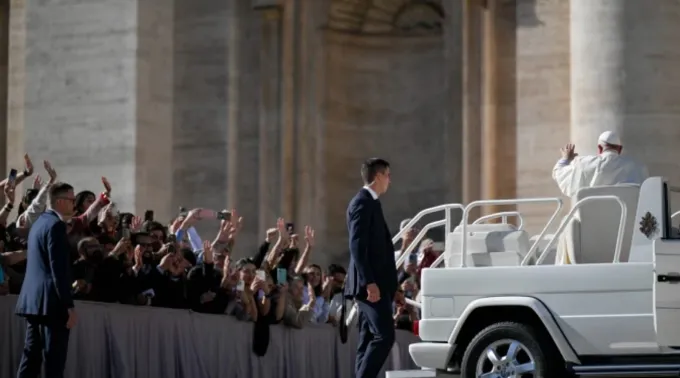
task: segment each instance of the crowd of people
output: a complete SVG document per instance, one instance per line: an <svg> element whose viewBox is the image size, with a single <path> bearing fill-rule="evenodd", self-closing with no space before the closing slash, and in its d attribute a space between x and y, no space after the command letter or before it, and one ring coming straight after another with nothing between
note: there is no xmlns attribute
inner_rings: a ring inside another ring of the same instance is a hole
<svg viewBox="0 0 680 378"><path fill-rule="evenodd" d="M299 329L310 323L336 325L341 321L342 306L351 306L342 295L346 269L333 263L325 269L309 261L315 246L314 229L306 225L299 235L285 219L278 219L264 236L264 241L251 257L232 261L231 252L236 248L243 223L241 215L235 210L181 209L175 218L162 223L155 219L152 210L140 216L116 209L114 189L107 179L102 177L102 193L82 189L76 194L74 204L74 216L66 222L71 252L72 291L74 299L134 305L187 309L203 313L232 315L245 322L274 324L281 323ZM46 160L43 165L47 177L44 182L35 172L31 159L26 154L24 170L0 183L5 203L0 213L0 295L20 293L26 266L26 243L31 226L47 207L49 187L57 181L57 171ZM416 309L406 303L405 298L416 299L418 292L420 271L437 259L432 240L425 240L408 258L399 274L400 287L394 301L394 319L396 328L411 330L419 315ZM212 240L202 240L194 225L204 219L220 219L220 228ZM418 231L413 229L404 234L402 248L409 247ZM15 189L20 182L33 180L23 196L16 196Z"/></svg>

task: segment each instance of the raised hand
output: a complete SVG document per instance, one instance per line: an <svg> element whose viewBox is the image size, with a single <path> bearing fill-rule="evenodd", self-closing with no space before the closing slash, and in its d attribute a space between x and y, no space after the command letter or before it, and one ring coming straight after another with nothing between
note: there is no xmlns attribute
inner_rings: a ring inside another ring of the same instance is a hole
<svg viewBox="0 0 680 378"><path fill-rule="evenodd" d="M232 222L227 220L222 220L220 224L220 227L218 231L217 237L217 241L221 243L224 243L228 241L233 228Z"/></svg>
<svg viewBox="0 0 680 378"><path fill-rule="evenodd" d="M36 175L33 181L33 185L32 188L35 189L40 189L42 185L42 180L40 175Z"/></svg>
<svg viewBox="0 0 680 378"><path fill-rule="evenodd" d="M212 244L210 241L206 240L204 240L203 243L203 250L204 254L212 254Z"/></svg>
<svg viewBox="0 0 680 378"><path fill-rule="evenodd" d="M130 223L130 230L133 232L139 232L141 229L143 222L142 218L138 216L133 216Z"/></svg>
<svg viewBox="0 0 680 378"><path fill-rule="evenodd" d="M110 196L112 189L110 184L107 178L103 176L102 175L101 180L103 185L105 189L105 192L106 196L110 198Z"/></svg>
<svg viewBox="0 0 680 378"><path fill-rule="evenodd" d="M271 228L266 231L266 242L271 243L278 234L278 232L279 232L277 228Z"/></svg>
<svg viewBox="0 0 680 378"><path fill-rule="evenodd" d="M309 226L305 226L304 233L305 231L305 235L304 237L306 242L309 247L313 247L315 239L314 238L315 233L314 229Z"/></svg>
<svg viewBox="0 0 680 378"><path fill-rule="evenodd" d="M404 235L402 238L403 240L408 241L413 241L420 231L418 228L414 227L412 227L404 233Z"/></svg>
<svg viewBox="0 0 680 378"><path fill-rule="evenodd" d="M55 183L57 178L57 173L55 169L52 166L49 161L45 160L43 163L44 168L47 172L50 178L49 182L47 183L51 185Z"/></svg>
<svg viewBox="0 0 680 378"><path fill-rule="evenodd" d="M233 237L242 229L243 225L243 217L239 216L236 210L237 209L232 209L231 212L231 221L233 225L233 229L232 234L234 234L229 237Z"/></svg>
<svg viewBox="0 0 680 378"><path fill-rule="evenodd" d="M287 233L285 222L284 218L278 218L276 224L276 228L278 229L280 236L286 235Z"/></svg>
<svg viewBox="0 0 680 378"><path fill-rule="evenodd" d="M7 184L9 185L5 185L4 189L5 203L8 204L14 204L15 200L15 188L14 184Z"/></svg>
<svg viewBox="0 0 680 378"><path fill-rule="evenodd" d="M572 161L578 155L575 151L575 145L570 143L571 144L567 144L560 150L561 152L562 159L564 159L568 161Z"/></svg>
<svg viewBox="0 0 680 378"><path fill-rule="evenodd" d="M32 162L28 154L25 154L24 157L25 167L24 174L27 176L31 176L34 171L34 167Z"/></svg>

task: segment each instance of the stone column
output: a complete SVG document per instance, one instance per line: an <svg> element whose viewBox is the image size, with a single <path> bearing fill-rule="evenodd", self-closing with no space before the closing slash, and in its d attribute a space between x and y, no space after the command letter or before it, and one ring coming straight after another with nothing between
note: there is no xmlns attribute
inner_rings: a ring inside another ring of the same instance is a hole
<svg viewBox="0 0 680 378"><path fill-rule="evenodd" d="M6 147L7 143L7 129L8 119L7 115L8 95L8 78L9 44L9 21L10 7L9 2L2 2L0 5L0 148L4 149L0 154L0 177L6 177L9 171L7 169L7 151Z"/></svg>
<svg viewBox="0 0 680 378"><path fill-rule="evenodd" d="M515 158L516 112L515 73L516 64L515 57L516 25L515 2L508 3L498 0L488 0L484 16L484 62L483 85L484 105L482 146L483 150L483 199L502 199L515 198L516 194L515 173L516 169ZM484 213L498 212L509 207L489 206Z"/></svg>
<svg viewBox="0 0 680 378"><path fill-rule="evenodd" d="M283 0L282 38L282 91L281 114L281 161L280 165L281 177L280 193L281 197L282 216L289 220L294 220L297 214L296 209L297 199L296 192L298 188L296 171L297 125L299 118L298 104L299 76L299 68L297 62L299 45L298 24L300 17L301 0Z"/></svg>
<svg viewBox="0 0 680 378"><path fill-rule="evenodd" d="M675 185L680 181L680 153L676 146L680 136L680 108L677 104L680 94L680 45L677 37L680 33L680 2L673 0L658 0L650 7L648 2L632 0L571 0L571 138L581 155L595 153L598 134L606 130L618 131L624 144L624 154L629 154L647 164L651 175L662 175Z"/></svg>
<svg viewBox="0 0 680 378"><path fill-rule="evenodd" d="M517 37L516 50L517 94L517 134L514 142L518 146L516 160L517 164L516 173L517 196L521 198L544 197L560 197L561 192L552 178L552 169L559 156L559 148L570 140L570 102L569 1L523 0L517 2ZM539 233L555 210L555 204L538 204L518 206L524 221L524 227L532 236Z"/></svg>
<svg viewBox="0 0 680 378"><path fill-rule="evenodd" d="M280 144L281 140L280 128L281 72L281 27L282 9L277 6L269 6L259 10L262 18L260 54L260 98L259 137L260 141L259 150L259 186L258 201L260 205L259 216L259 230L262 236L268 228L273 227L275 221L281 214L280 192L281 180L280 160L281 154Z"/></svg>
<svg viewBox="0 0 680 378"><path fill-rule="evenodd" d="M228 114L227 123L227 196L229 205L237 208L244 219L244 226L241 232L238 255L250 256L250 251L255 250L265 234L258 235L259 193L259 122L258 115L260 107L260 51L252 47L261 45L262 17L245 1L227 2L228 41L227 48L227 98Z"/></svg>
<svg viewBox="0 0 680 378"><path fill-rule="evenodd" d="M481 53L482 39L481 20L482 10L479 0L464 0L463 5L463 84L463 95L462 170L462 203L467 204L481 198L482 167L481 132L482 127L481 118L481 87L482 83L481 66ZM479 217L480 211L477 207L470 215L470 219L475 219Z"/></svg>
<svg viewBox="0 0 680 378"><path fill-rule="evenodd" d="M172 202L175 213L180 205L187 208L198 207L217 209L240 205L230 195L228 184L231 178L235 183L238 178L231 176L236 172L230 164L230 142L233 130L230 126L231 116L230 67L232 51L228 48L233 32L230 2L203 0L174 0L175 16L174 34L175 40L174 59L174 120L172 129L173 141L173 197ZM202 236L211 238L218 227L201 221L198 225Z"/></svg>
<svg viewBox="0 0 680 378"><path fill-rule="evenodd" d="M464 181L462 174L465 168L463 166L465 159L463 153L465 147L463 141L464 119L465 113L464 102L470 99L465 97L464 76L464 57L466 46L463 29L464 19L465 14L463 1L447 1L443 3L445 13L444 24L444 48L446 60L445 66L446 70L445 74L447 86L447 96L449 100L446 110L446 125L444 134L445 144L445 151L443 167L447 185L447 190L442 202L451 203L462 203L462 197ZM455 210L451 213L453 220L452 225L459 223L461 212Z"/></svg>
<svg viewBox="0 0 680 378"><path fill-rule="evenodd" d="M8 165L20 167L23 152L31 154L41 172L40 161L50 159L62 179L74 185L77 191L85 189L101 192L100 176L107 176L114 186L114 199L122 210L142 212L147 205L169 204L170 170L168 164L172 143L168 136L167 122L172 118L169 105L172 92L167 83L172 82L167 62L171 60L172 35L168 28L172 26L172 9L166 1L105 0L92 3L17 1L11 3L10 62L8 156ZM156 209L160 215L168 215L164 209Z"/></svg>

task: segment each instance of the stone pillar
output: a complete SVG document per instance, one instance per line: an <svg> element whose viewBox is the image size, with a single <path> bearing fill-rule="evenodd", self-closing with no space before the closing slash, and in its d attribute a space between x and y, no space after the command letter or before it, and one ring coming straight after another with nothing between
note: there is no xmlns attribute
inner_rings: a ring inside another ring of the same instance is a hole
<svg viewBox="0 0 680 378"><path fill-rule="evenodd" d="M544 197L560 197L561 192L552 178L552 169L559 156L559 148L570 140L570 94L569 1L547 1L519 0L517 4L517 39L516 48L517 94L517 132L515 143L518 147L517 152L516 182L518 198ZM539 233L555 210L555 204L532 204L517 207L523 217L525 229L532 235Z"/></svg>
<svg viewBox="0 0 680 378"><path fill-rule="evenodd" d="M258 201L260 205L258 229L261 235L275 225L275 221L281 214L280 192L281 180L280 160L281 154L280 112L281 90L281 27L282 9L277 6L270 6L259 10L262 18L260 54L260 83L259 140L259 186Z"/></svg>
<svg viewBox="0 0 680 378"><path fill-rule="evenodd" d="M680 96L680 83L676 79L680 73L680 46L676 37L680 34L680 2L672 0L656 0L653 7L647 3L634 0L571 0L571 138L581 156L595 153L598 134L606 130L615 130L620 134L624 147L624 154L629 154L647 164L651 175L662 175L675 185L680 179L680 154L677 148L677 142L680 138L680 128L677 121L680 117L680 109L677 105L677 100Z"/></svg>
<svg viewBox="0 0 680 378"><path fill-rule="evenodd" d="M320 193L326 180L323 165L322 123L324 110L322 94L324 89L324 79L325 73L323 24L328 12L322 1L302 1L298 26L299 49L297 62L299 75L298 88L298 114L296 150L296 175L298 179L296 194L297 198L295 220L299 234L303 229L303 225L309 225L320 230L324 227L323 218L320 214L324 205L318 200L322 197ZM325 266L329 261L320 248L315 255L315 261ZM318 244L322 246L325 241L323 233L318 231Z"/></svg>
<svg viewBox="0 0 680 378"><path fill-rule="evenodd" d="M172 35L167 28L172 26L172 9L166 1L105 0L92 3L17 1L11 2L10 64L8 154L8 165L20 167L24 151L32 155L40 172L42 159L50 159L62 179L74 185L77 191L87 189L97 192L102 190L100 176L107 176L114 186L114 199L122 210L140 212L148 205L168 204L170 182L168 163L172 142L167 136L167 124L171 117L169 103L173 91L168 88L168 64L162 63L171 60ZM168 211L156 209L162 215Z"/></svg>
<svg viewBox="0 0 680 378"><path fill-rule="evenodd" d="M484 63L483 84L484 88L483 143L483 199L507 199L516 197L515 178L516 165L515 160L516 110L515 75L516 63L515 58L516 26L515 3L496 0L488 0L484 16ZM489 206L484 213L494 213L510 207Z"/></svg>
<svg viewBox="0 0 680 378"><path fill-rule="evenodd" d="M258 115L260 107L260 51L252 47L261 45L261 16L245 1L227 2L228 29L227 60L227 89L228 112L227 131L227 193L228 203L239 210L244 219L244 225L240 238L238 255L250 256L265 235L258 235L259 193L258 185L259 179L259 122Z"/></svg>
<svg viewBox="0 0 680 378"><path fill-rule="evenodd" d="M10 29L9 24L10 6L9 2L2 2L0 5L0 148L4 149L0 154L0 177L6 177L9 171L7 169L7 136L8 114L7 110L8 104L8 74L9 52L9 35Z"/></svg>
<svg viewBox="0 0 680 378"><path fill-rule="evenodd" d="M482 169L482 153L481 138L482 134L481 111L481 87L482 83L481 66L481 55L482 39L481 20L482 10L479 0L466 0L462 3L463 7L462 31L463 39L463 95L462 170L462 202L466 204L481 199ZM475 219L479 217L480 209L476 208L470 215L470 219Z"/></svg>
<svg viewBox="0 0 680 378"><path fill-rule="evenodd" d="M281 161L280 165L281 179L280 191L281 197L282 216L290 221L295 219L297 214L296 209L297 199L296 192L298 188L296 170L296 150L297 146L299 113L298 104L299 78L298 55L299 44L298 25L300 17L301 0L283 0L282 41L282 91L281 114Z"/></svg>
<svg viewBox="0 0 680 378"><path fill-rule="evenodd" d="M174 135L171 131L174 119L173 107L174 97L174 60L172 59L174 47L174 8L162 0L140 0L137 6L138 10L136 80L136 129L134 198L135 202L133 210L135 214L141 214L148 209L154 209L156 220L167 223L177 210L172 204L173 168L170 164L175 144Z"/></svg>
<svg viewBox="0 0 680 378"><path fill-rule="evenodd" d="M443 167L448 189L441 203L461 203L464 183L463 174L464 151L463 142L464 118L465 114L464 101L470 100L465 98L464 75L465 70L463 59L467 41L464 40L464 1L448 1L443 3L445 14L443 31L444 35L444 48L446 60L446 70L445 74L447 86L447 95L449 102L446 108L446 126L443 136L446 144ZM461 212L454 210L451 214L453 218L452 226L460 221Z"/></svg>
<svg viewBox="0 0 680 378"><path fill-rule="evenodd" d="M174 31L175 44L174 55L174 87L173 157L172 161L173 177L172 203L175 213L180 205L187 208L202 207L220 210L227 207L240 206L229 195L229 182L238 180L232 176L235 172L230 159L230 142L233 131L230 127L231 116L230 67L232 50L228 49L232 34L230 2L217 2L209 0L175 0L174 5L175 10ZM218 226L202 222L197 225L204 238L212 238Z"/></svg>

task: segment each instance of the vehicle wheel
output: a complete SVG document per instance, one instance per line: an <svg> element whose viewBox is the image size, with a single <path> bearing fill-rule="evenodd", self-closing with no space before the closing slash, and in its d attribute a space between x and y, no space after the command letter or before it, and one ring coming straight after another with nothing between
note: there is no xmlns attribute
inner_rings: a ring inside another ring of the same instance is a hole
<svg viewBox="0 0 680 378"><path fill-rule="evenodd" d="M554 347L551 341L527 325L511 322L495 323L484 329L475 336L468 345L463 356L461 378L555 378L561 376L560 361L552 351Z"/></svg>

